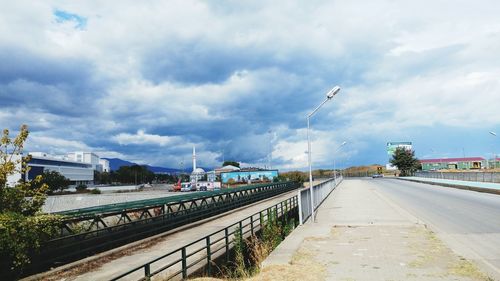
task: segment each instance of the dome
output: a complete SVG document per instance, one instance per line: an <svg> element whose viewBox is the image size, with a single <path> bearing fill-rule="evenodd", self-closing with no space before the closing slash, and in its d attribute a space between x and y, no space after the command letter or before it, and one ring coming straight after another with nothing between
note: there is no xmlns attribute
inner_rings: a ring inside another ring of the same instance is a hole
<svg viewBox="0 0 500 281"><path fill-rule="evenodd" d="M205 172L202 168L198 168L194 170L193 173L194 174L204 174Z"/></svg>

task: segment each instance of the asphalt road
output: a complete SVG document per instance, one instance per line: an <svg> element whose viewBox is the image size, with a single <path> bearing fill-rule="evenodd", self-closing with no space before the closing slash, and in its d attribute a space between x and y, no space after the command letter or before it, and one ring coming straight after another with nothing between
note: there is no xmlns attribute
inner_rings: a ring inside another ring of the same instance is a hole
<svg viewBox="0 0 500 281"><path fill-rule="evenodd" d="M430 226L449 247L458 254L477 263L480 267L496 279L500 278L500 195L489 194L432 185L410 182L394 179L367 179L367 183L414 216Z"/></svg>

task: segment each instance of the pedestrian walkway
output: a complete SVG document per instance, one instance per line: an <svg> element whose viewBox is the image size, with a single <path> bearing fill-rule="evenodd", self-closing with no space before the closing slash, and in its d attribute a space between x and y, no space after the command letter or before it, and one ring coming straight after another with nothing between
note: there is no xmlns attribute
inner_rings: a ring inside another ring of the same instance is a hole
<svg viewBox="0 0 500 281"><path fill-rule="evenodd" d="M326 199L317 212L316 224L309 222L297 228L265 261L261 273L251 280L430 280L489 280L471 263L457 256L449 249L421 222L375 190L370 182L357 180L346 180Z"/></svg>
<svg viewBox="0 0 500 281"><path fill-rule="evenodd" d="M500 191L500 183L482 182L464 181L460 180L440 179L433 178L415 177L403 177L405 178L400 178L403 179L418 181L428 183L434 183L439 184L452 185L466 187L497 190Z"/></svg>

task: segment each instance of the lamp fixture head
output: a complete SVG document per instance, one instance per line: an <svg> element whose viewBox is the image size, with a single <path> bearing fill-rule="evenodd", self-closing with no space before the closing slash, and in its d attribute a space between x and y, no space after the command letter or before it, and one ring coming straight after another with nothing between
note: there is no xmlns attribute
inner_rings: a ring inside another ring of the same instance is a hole
<svg viewBox="0 0 500 281"><path fill-rule="evenodd" d="M330 90L327 94L327 96L326 94L328 100L333 98L340 90L340 87L338 86L336 86Z"/></svg>

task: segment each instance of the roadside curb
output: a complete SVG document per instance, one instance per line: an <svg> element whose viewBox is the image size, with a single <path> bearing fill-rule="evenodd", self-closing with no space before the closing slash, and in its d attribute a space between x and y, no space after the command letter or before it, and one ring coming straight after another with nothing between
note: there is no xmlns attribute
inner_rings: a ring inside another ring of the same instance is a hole
<svg viewBox="0 0 500 281"><path fill-rule="evenodd" d="M413 179L399 178L399 177L395 179L401 180L414 182L428 184L433 185L437 185L441 186L454 188L458 189L474 191L478 192L487 193L498 195L500 195L500 190L493 189L487 188L482 188L470 186L452 184L433 182Z"/></svg>

